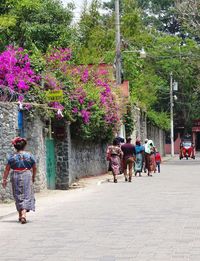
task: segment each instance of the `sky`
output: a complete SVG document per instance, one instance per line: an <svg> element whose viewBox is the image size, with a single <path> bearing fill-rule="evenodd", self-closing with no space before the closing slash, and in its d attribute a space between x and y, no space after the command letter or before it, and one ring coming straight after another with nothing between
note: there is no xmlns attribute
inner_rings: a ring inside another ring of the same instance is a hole
<svg viewBox="0 0 200 261"><path fill-rule="evenodd" d="M62 1L65 6L68 2L69 3L73 2L74 3L76 7L75 12L75 18L79 18L80 14L84 1L85 0L62 0ZM91 1L91 0L87 0L89 4Z"/></svg>
<svg viewBox="0 0 200 261"><path fill-rule="evenodd" d="M84 0L62 0L62 1L64 5L64 6L68 3L74 2L73 3L75 4L76 8L74 12L75 12L75 18L76 18L78 19L80 15L81 10L84 2ZM87 2L89 5L92 1L93 0L87 0ZM105 2L110 0L104 0L101 2Z"/></svg>

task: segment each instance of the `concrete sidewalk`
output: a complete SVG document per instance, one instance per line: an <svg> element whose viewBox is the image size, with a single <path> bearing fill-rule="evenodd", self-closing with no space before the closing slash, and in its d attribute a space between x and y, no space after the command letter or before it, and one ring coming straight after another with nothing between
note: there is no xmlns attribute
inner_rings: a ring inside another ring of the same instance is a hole
<svg viewBox="0 0 200 261"><path fill-rule="evenodd" d="M36 207L41 204L45 204L45 202L48 202L54 199L58 199L60 197L66 197L72 194L76 193L77 190L82 190L91 189L92 187L97 186L105 182L111 182L113 178L111 172L106 174L97 176L87 177L81 179L76 182L73 183L69 190L46 190L35 194L36 200ZM0 203L0 220L8 216L13 215L17 213L16 211L15 204L12 200L10 203ZM162 161L163 163L162 164L171 159L171 155L166 155L168 156L163 157ZM120 180L124 179L123 174L119 175L119 180Z"/></svg>
<svg viewBox="0 0 200 261"><path fill-rule="evenodd" d="M103 182L108 180L111 176L108 172L107 174L97 176L87 177L81 179L71 185L69 190L45 190L39 193L35 193L36 201L36 207L41 204L45 204L45 202L50 201L54 199L58 199L60 197L66 197L77 192L77 190L83 190L90 189L94 186L98 186L99 185ZM15 206L15 203L12 201L4 203L0 203L0 220L3 218L17 213Z"/></svg>

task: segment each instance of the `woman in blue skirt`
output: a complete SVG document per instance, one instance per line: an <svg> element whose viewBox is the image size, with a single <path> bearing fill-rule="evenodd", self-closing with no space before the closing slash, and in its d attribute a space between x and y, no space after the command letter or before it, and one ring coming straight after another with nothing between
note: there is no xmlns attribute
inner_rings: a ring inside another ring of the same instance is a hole
<svg viewBox="0 0 200 261"><path fill-rule="evenodd" d="M143 166L144 156L144 151L145 149L143 145L141 145L141 142L138 138L136 141L135 152L136 150L136 155L135 168L134 166L135 171L135 175L136 177L138 172L140 177L141 175L142 170Z"/></svg>
<svg viewBox="0 0 200 261"><path fill-rule="evenodd" d="M13 195L18 213L19 213L19 220L22 224L26 224L26 212L29 212L30 210L35 211L35 201L33 188L33 184L35 180L36 172L36 163L34 157L28 152L24 151L27 143L26 139L20 137L16 137L12 142L13 145L16 150L15 154L10 155L3 175L3 187L5 188L7 184L7 179L11 170L11 176L10 180L12 185Z"/></svg>

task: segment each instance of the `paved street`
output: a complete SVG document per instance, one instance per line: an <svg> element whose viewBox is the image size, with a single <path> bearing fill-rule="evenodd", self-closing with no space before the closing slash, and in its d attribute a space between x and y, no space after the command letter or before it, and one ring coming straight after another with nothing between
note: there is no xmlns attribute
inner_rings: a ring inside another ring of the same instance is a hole
<svg viewBox="0 0 200 261"><path fill-rule="evenodd" d="M142 261L200 261L200 161L198 156L196 160L185 160L179 161L178 158L165 162L161 167L161 174L155 174L153 178L145 176L134 178L133 183L125 183L121 176L117 184L109 182L78 190L60 192L49 198L44 198L38 201L36 213L28 214L29 221L25 226L16 222L16 213L0 219L0 261L17 261L21 260L28 261L96 261L123 261L127 260Z"/></svg>

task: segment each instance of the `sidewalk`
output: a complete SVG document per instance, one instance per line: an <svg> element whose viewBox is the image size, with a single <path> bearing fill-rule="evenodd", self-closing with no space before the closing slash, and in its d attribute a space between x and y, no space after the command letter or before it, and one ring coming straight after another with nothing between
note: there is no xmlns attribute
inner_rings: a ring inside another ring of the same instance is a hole
<svg viewBox="0 0 200 261"><path fill-rule="evenodd" d="M83 190L92 188L92 187L100 185L101 183L108 182L112 181L113 178L111 172L109 173L97 176L87 177L81 179L71 185L69 190L45 190L39 193L36 193L35 195L37 203L35 204L45 203L46 201L50 201L56 198L65 196L66 197L77 192L75 191L78 190L82 189ZM14 201L9 203L0 203L0 219L4 218L11 215L16 214L16 210ZM162 158L163 163L171 159L171 155L168 155ZM123 174L121 174L120 176L119 174L119 179L123 179Z"/></svg>
<svg viewBox="0 0 200 261"><path fill-rule="evenodd" d="M102 182L107 181L110 177L111 175L107 173L102 175L89 177L85 177L75 182L71 185L69 190L45 190L39 193L35 194L37 204L44 203L60 197L66 197L77 192L77 190L83 190L92 188L94 186L100 185ZM17 213L15 206L15 203L12 201L8 203L0 203L0 220L7 216L9 216Z"/></svg>

